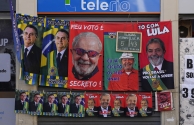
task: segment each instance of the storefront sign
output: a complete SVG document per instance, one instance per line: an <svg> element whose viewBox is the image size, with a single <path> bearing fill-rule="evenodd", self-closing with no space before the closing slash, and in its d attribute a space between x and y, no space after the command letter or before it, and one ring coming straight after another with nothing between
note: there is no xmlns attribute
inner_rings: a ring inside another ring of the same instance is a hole
<svg viewBox="0 0 194 125"><path fill-rule="evenodd" d="M100 13L107 12L140 12L138 13L147 12L160 12L160 0L135 0L137 1L131 0L75 0L60 0L56 1L50 0L38 0L38 13L51 12L51 13L64 12L102 12Z"/></svg>

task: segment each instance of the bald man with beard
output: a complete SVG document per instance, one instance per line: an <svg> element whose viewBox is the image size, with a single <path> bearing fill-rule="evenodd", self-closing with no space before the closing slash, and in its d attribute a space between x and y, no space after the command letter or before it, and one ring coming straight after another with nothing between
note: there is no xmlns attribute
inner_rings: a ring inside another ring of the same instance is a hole
<svg viewBox="0 0 194 125"><path fill-rule="evenodd" d="M133 68L134 60L135 62L134 57L132 53L122 53L121 57L119 58L121 62L122 66L122 69L113 74L109 80L108 90L115 91L129 91L127 90L135 91L139 90L139 85L138 74L138 70L136 70Z"/></svg>

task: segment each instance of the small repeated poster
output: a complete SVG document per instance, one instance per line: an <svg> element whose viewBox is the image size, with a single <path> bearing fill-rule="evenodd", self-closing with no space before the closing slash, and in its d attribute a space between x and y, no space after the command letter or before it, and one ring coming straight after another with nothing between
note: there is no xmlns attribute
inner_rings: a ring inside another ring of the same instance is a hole
<svg viewBox="0 0 194 125"><path fill-rule="evenodd" d="M155 92L155 111L169 111L173 110L173 102L172 93L170 92Z"/></svg>
<svg viewBox="0 0 194 125"><path fill-rule="evenodd" d="M120 117L125 115L124 111L125 107L125 94L111 94L111 104L112 112L113 116L118 117Z"/></svg>
<svg viewBox="0 0 194 125"><path fill-rule="evenodd" d="M42 92L36 91L31 91L30 94L29 110L29 114L32 115L42 115L43 107L43 103L44 97Z"/></svg>
<svg viewBox="0 0 194 125"><path fill-rule="evenodd" d="M27 114L29 110L29 96L30 96L28 91L26 90L16 90L15 93L15 113L20 113Z"/></svg>
<svg viewBox="0 0 194 125"><path fill-rule="evenodd" d="M67 88L68 64L68 56L69 36L69 21L60 20L56 19L46 19L46 26L43 34L42 51L41 62L40 78L39 85L41 86L45 86L58 87Z"/></svg>
<svg viewBox="0 0 194 125"><path fill-rule="evenodd" d="M71 101L70 108L70 116L73 117L85 117L85 101L84 94L82 93L75 93L75 92L71 94L71 99L70 103Z"/></svg>
<svg viewBox="0 0 194 125"><path fill-rule="evenodd" d="M42 49L41 51L43 34L44 26L44 17L38 17L26 15L18 14L16 16L17 21L18 33L19 37L20 35L21 49L21 60L20 75L20 79L25 80L25 83L29 85L34 85L38 83L39 79L40 69L41 59L41 55Z"/></svg>
<svg viewBox="0 0 194 125"><path fill-rule="evenodd" d="M70 57L69 55L68 78L68 89L93 90L102 90L103 84L102 86L103 80L102 82L103 62L103 25L102 23L84 22L70 21L70 34L71 32L69 46L69 51Z"/></svg>
<svg viewBox="0 0 194 125"><path fill-rule="evenodd" d="M99 117L112 117L113 115L112 116L111 102L110 104L111 99L111 95L107 93L103 93L101 94L100 95L100 99L99 97L100 101L100 106L98 108L98 113Z"/></svg>
<svg viewBox="0 0 194 125"><path fill-rule="evenodd" d="M139 111L139 116L145 117L146 116L151 116L153 111L152 104L152 93L139 93L138 96L138 104L137 104Z"/></svg>
<svg viewBox="0 0 194 125"><path fill-rule="evenodd" d="M133 93L128 93L130 94L126 94L125 109L125 116L130 117L135 117L139 116L139 111L137 105L138 99L138 95Z"/></svg>
<svg viewBox="0 0 194 125"><path fill-rule="evenodd" d="M89 116L98 116L98 112L99 102L99 98L100 98L99 94L93 93L86 93L85 96L85 112L86 114L84 115Z"/></svg>
<svg viewBox="0 0 194 125"><path fill-rule="evenodd" d="M68 117L69 116L70 106L70 93L66 92L58 92L57 96L58 94L58 101L59 99L58 104L58 115L61 116Z"/></svg>
<svg viewBox="0 0 194 125"><path fill-rule="evenodd" d="M45 92L44 96L43 111L43 115L54 116L58 115L57 111L58 109L58 104L57 93L55 92Z"/></svg>

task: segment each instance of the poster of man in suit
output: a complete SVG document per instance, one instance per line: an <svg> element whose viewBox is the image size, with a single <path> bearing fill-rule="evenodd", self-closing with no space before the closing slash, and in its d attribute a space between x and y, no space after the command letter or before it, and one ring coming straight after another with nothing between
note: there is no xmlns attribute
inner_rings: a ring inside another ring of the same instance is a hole
<svg viewBox="0 0 194 125"><path fill-rule="evenodd" d="M110 103L111 99L111 98L110 94L106 93L102 93L100 96L100 106L98 108L99 117L112 117L112 112Z"/></svg>
<svg viewBox="0 0 194 125"><path fill-rule="evenodd" d="M15 113L20 113L27 114L29 110L29 92L25 90L16 90L15 95Z"/></svg>
<svg viewBox="0 0 194 125"><path fill-rule="evenodd" d="M70 116L75 117L85 117L85 99L83 93L72 93L71 97L70 112Z"/></svg>
<svg viewBox="0 0 194 125"><path fill-rule="evenodd" d="M58 103L57 96L56 92L46 92L44 95L43 111L43 115L48 115L53 116L58 115L57 110L58 112Z"/></svg>
<svg viewBox="0 0 194 125"><path fill-rule="evenodd" d="M124 116L125 115L124 111L125 103L125 94L111 94L111 105L113 116L117 117Z"/></svg>
<svg viewBox="0 0 194 125"><path fill-rule="evenodd" d="M99 94L93 93L86 93L85 96L85 112L86 114L84 115L89 116L98 116L98 112L99 100Z"/></svg>
<svg viewBox="0 0 194 125"><path fill-rule="evenodd" d="M63 116L68 117L69 116L70 106L70 94L67 92L58 92L58 97L59 101L58 106L58 112L59 116Z"/></svg>
<svg viewBox="0 0 194 125"><path fill-rule="evenodd" d="M44 97L42 92L36 91L31 91L30 94L29 110L29 114L34 115L42 115L43 107L43 102L44 98L43 100Z"/></svg>
<svg viewBox="0 0 194 125"><path fill-rule="evenodd" d="M142 53L139 54L140 64L141 81L142 89L145 91L159 91L163 90L174 89L174 77L173 62L172 41L172 33L171 22L169 21L164 21L166 22L150 23L142 23L138 25L138 28L140 32L142 32L143 37L142 44ZM147 28L141 28L145 26Z"/></svg>

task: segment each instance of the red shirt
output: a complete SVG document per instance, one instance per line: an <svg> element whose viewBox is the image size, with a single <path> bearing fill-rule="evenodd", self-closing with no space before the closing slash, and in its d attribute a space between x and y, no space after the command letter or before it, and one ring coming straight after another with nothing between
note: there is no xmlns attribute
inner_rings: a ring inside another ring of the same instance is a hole
<svg viewBox="0 0 194 125"><path fill-rule="evenodd" d="M125 91L129 90L134 91L138 91L139 89L139 83L138 74L138 70L133 69L129 75L123 70L125 69L123 69L117 73L113 74L111 78L109 80L108 90L121 91Z"/></svg>

